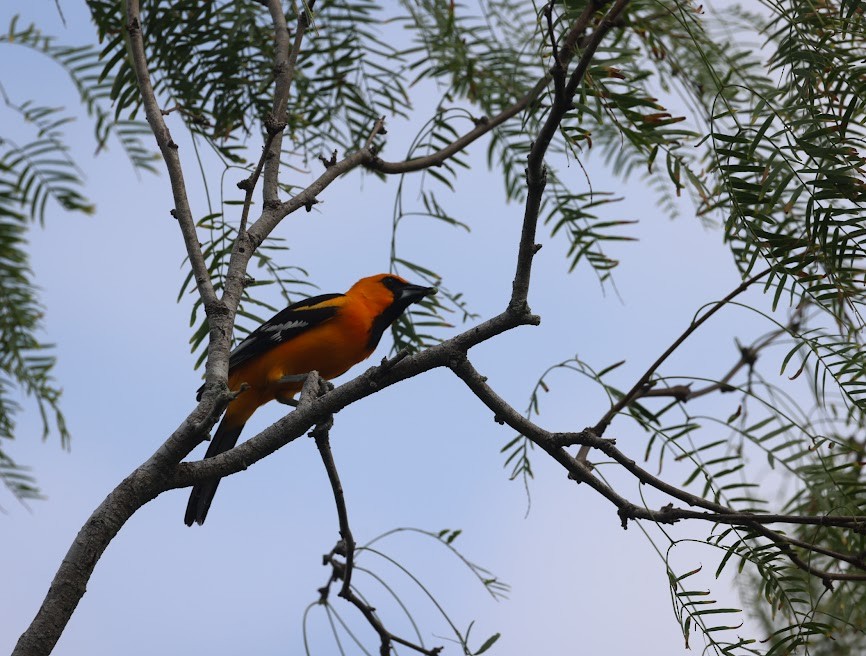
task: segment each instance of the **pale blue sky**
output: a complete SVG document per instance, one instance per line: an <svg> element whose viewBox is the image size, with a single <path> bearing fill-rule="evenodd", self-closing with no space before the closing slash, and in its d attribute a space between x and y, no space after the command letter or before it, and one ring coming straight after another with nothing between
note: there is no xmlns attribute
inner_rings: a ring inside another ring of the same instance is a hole
<svg viewBox="0 0 866 656"><path fill-rule="evenodd" d="M508 481L499 449L512 437L454 376L439 370L384 391L339 413L331 439L358 542L397 526L464 529L455 546L513 586L509 600L494 603L460 566L437 547L403 535L382 545L431 585L460 629L475 619L474 646L495 631L503 632L498 654L639 654L669 656L685 652L671 608L664 566L635 525L623 532L613 507L536 454L530 515L521 484ZM199 379L187 345L190 298L176 304L183 253L165 175L138 178L117 149L94 159L88 121L80 120L70 132L99 211L90 218L50 212L46 229L32 231L33 265L46 307L47 339L57 344L57 375L73 440L71 452L63 452L55 439L40 443L38 417L28 405L11 455L32 466L47 499L28 510L3 497L0 613L0 651L8 651L32 617L77 529L112 487L156 448L192 408ZM182 521L187 491L166 493L136 514L108 549L55 653L60 655L302 653L301 615L329 574L319 560L338 538L331 491L313 443L301 438L251 469L222 483L205 527L186 528ZM568 276L564 241L541 229L530 303L542 326L521 328L471 351L472 360L499 393L522 410L537 376L549 365L577 354L599 368L626 358L615 380L625 387L683 330L698 307L725 294L739 282L718 232L700 226L682 199L682 218L673 222L655 208L655 199L637 178L624 187L594 162L591 172L595 187L629 195L611 215L641 220L631 233L641 241L610 247L623 264L615 273L620 296L603 292L585 264ZM471 148L473 170L463 174L447 207L473 227L470 234L423 220L407 226L400 239L408 254L441 273L450 288L463 291L472 310L487 318L502 309L509 295L522 206L502 204L501 181L484 169L484 141ZM314 212L293 214L278 230L291 247L290 262L305 267L323 292L342 291L358 278L387 269L394 178L384 184L356 172L329 187ZM732 328L746 341L761 331L746 313L732 309L703 329L675 360L674 372L700 362L706 375L721 374L736 356ZM541 423L550 429L575 430L595 422L607 406L599 393L577 378L560 375L544 399ZM59 71L23 49L3 46L0 57L17 65L1 81L21 99L31 92L52 103L71 102L72 90ZM60 25L52 4L9 0L0 7L0 25L16 12L36 16L45 30L73 43L81 40L83 2L63 2L69 31ZM424 599L409 592L428 645L442 644L447 630ZM397 611L381 600L377 583L358 580L395 632L413 637ZM315 609L310 626L314 654L339 653L327 636L325 614ZM184 139L180 144L197 216L206 213L191 150ZM713 572L718 555L694 550L675 560L682 573L700 565ZM617 443L636 458L642 456L645 435L623 423ZM243 435L248 438L287 410L277 404L258 411ZM409 133L391 123L387 159L399 159L409 143ZM715 596L739 605L727 582L705 577ZM338 603L338 610L359 627L355 611ZM391 345L386 337L371 362L381 358ZM638 500L637 486L626 483L621 491ZM398 574L382 566L390 581L400 582ZM374 653L377 641L362 628ZM181 138L175 114L168 120Z"/></svg>

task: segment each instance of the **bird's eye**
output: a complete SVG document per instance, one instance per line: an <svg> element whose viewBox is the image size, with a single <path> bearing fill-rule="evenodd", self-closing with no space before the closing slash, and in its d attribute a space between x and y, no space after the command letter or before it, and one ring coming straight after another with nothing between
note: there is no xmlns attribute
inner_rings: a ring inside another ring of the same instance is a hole
<svg viewBox="0 0 866 656"><path fill-rule="evenodd" d="M402 285L401 281L394 277L389 275L384 277L381 281L382 284L389 289L395 290L403 286Z"/></svg>

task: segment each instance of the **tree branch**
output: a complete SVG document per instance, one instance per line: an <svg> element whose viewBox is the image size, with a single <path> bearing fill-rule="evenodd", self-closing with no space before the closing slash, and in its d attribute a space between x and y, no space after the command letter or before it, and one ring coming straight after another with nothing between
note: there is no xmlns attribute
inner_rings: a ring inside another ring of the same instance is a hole
<svg viewBox="0 0 866 656"><path fill-rule="evenodd" d="M593 15L605 2L590 1L563 39L562 47L558 58L543 77L521 98L492 117L483 117L477 120L474 128L457 139L434 153L425 156L398 162L388 162L375 157L364 165L371 170L385 174L400 174L418 171L428 168L441 165L447 160L470 145L475 141L527 108L536 101L557 75L561 75L574 56L576 49L576 45L587 28Z"/></svg>
<svg viewBox="0 0 866 656"><path fill-rule="evenodd" d="M784 515L764 515L737 511L680 489L647 472L617 448L612 440L600 438L590 429L577 433L551 433L538 426L519 413L486 384L486 380L472 365L467 358L452 361L450 367L484 404L494 412L494 419L500 423L505 423L529 439L561 464L576 482L588 484L616 506L624 528L628 519L644 519L660 523L673 523L681 519L697 519L746 527L774 542L796 566L828 583L835 580L852 581L866 580L866 573L831 572L813 566L790 549L794 546L824 555L866 571L866 561L859 555L846 554L795 539L767 528L762 524L769 523L814 524L828 527L830 520L826 517L808 521L801 516L792 516L790 521L783 519ZM619 464L639 481L689 505L701 507L710 512L694 512L667 506L657 512L632 503L594 476L584 461L570 456L560 445L582 444L599 450ZM837 526L848 528L866 526L866 517L842 516Z"/></svg>
<svg viewBox="0 0 866 656"><path fill-rule="evenodd" d="M331 582L342 579L342 583L339 595L357 608L380 637L380 655L389 656L392 652L392 642L396 642L426 656L435 656L441 652L441 647L428 649L392 634L377 616L374 609L355 594L351 584L354 567L355 543L351 530L342 486L329 444L329 431L334 421L329 417L325 422L316 425L310 435L315 441L329 478L337 510L341 539L325 558L326 564L330 564L333 571L328 583L320 591L320 603L326 603ZM345 563L336 559L337 554L345 557Z"/></svg>
<svg viewBox="0 0 866 656"><path fill-rule="evenodd" d="M290 50L288 28L280 0L266 0L274 29L275 50L274 59L274 98L270 114L263 119L266 139L259 165L252 177L243 183L246 194L240 228L229 262L223 295L223 300L229 312L229 326L226 330L230 341L236 311L242 298L248 264L254 252L282 217L278 218L265 234L258 234L255 227L261 224L265 215L270 216L274 207L279 205L278 191L279 187L280 155L282 148L282 134L287 122L287 105L296 66L304 35L309 24L309 18L304 7L311 10L316 0L311 0L301 6L294 41ZM248 208L263 165L263 212L250 231L246 231ZM210 365L214 344L212 335L209 351L208 365Z"/></svg>
<svg viewBox="0 0 866 656"><path fill-rule="evenodd" d="M231 331L235 312L229 309L224 302L217 297L200 244L186 189L177 145L173 140L158 104L150 78L143 40L139 0L127 0L124 6L127 20L127 40L130 57L136 76L147 120L156 139L168 171L175 205L172 213L179 225L188 257L209 324L209 355L205 367L205 380L212 385L216 381L225 381L227 376ZM215 403L224 390L206 389L206 395L216 395L211 401Z"/></svg>
<svg viewBox="0 0 866 656"><path fill-rule="evenodd" d="M589 65L604 37L627 6L629 0L617 0L592 34L564 90L556 95L547 117L534 141L529 154L526 173L527 183L527 195L523 227L510 305L518 310L527 304L532 258L540 247L535 244L535 234L546 177L543 161L552 139L559 129L564 116L573 107L573 99ZM565 62L556 61L550 76L562 75L559 66L565 67ZM594 6L591 1L584 13L587 19L592 15L586 13ZM563 53L561 59L565 59L570 49Z"/></svg>
<svg viewBox="0 0 866 656"><path fill-rule="evenodd" d="M222 398L208 395L154 454L120 483L94 511L77 534L53 579L44 601L31 624L21 636L13 652L13 656L43 656L50 654L60 637L85 591L90 577L99 559L111 541L129 518L142 506L164 490L161 481L198 442L199 436L207 434L228 401L227 395Z"/></svg>
<svg viewBox="0 0 866 656"><path fill-rule="evenodd" d="M235 241L234 249L243 248L242 243L246 241L246 232L249 213L252 203L253 194L263 169L268 159L273 142L280 137L285 127L285 122L277 122L272 116L266 118L265 123L267 136L263 150L255 169L249 177L240 181L237 186L245 192L245 196L238 231L238 237Z"/></svg>
<svg viewBox="0 0 866 656"><path fill-rule="evenodd" d="M384 388L438 367L449 366L460 359L472 347L521 325L536 325L539 321L537 316L506 311L450 339L394 362L389 361L379 366L370 368L362 374L321 396L303 404L252 438L221 454L201 461L180 463L173 474L165 483L165 489L186 487L209 478L222 477L237 473L301 436L328 416Z"/></svg>
<svg viewBox="0 0 866 656"><path fill-rule="evenodd" d="M717 392L730 392L736 389L729 384L731 380L744 367L754 365L761 351L781 336L787 334L788 329L779 329L772 332L748 346L739 346L740 356L733 366L718 380L698 389L692 389L691 384L676 385L665 387L651 387L652 381L645 386L635 399L655 397L673 397L676 401L684 403Z"/></svg>
<svg viewBox="0 0 866 656"><path fill-rule="evenodd" d="M264 209L261 216L249 230L250 237L253 248L257 248L286 216L302 208L309 209L318 202L317 196L335 180L341 175L350 171L373 158L373 152L368 148L363 148L347 156L326 169L317 179L302 191L289 200Z"/></svg>
<svg viewBox="0 0 866 656"><path fill-rule="evenodd" d="M169 175L175 206L173 214L180 227L187 253L195 278L198 291L204 303L205 310L209 316L219 302L211 281L197 235L194 221L188 199L177 145L173 140L158 104L150 78L143 40L138 0L126 0L127 36L131 63L135 72L141 94L146 117L157 142Z"/></svg>
<svg viewBox="0 0 866 656"><path fill-rule="evenodd" d="M342 566L342 592L349 591L354 565L354 555L356 546L349 522L343 489L329 443L329 432L334 423L331 417L330 420L317 425L309 435L314 439L327 473L334 497L338 516L340 541L331 553L331 557L336 554L342 554L345 558L345 562Z"/></svg>
<svg viewBox="0 0 866 656"><path fill-rule="evenodd" d="M275 50L274 70L275 74L275 87L272 116L276 122L284 125L287 121L287 106L298 57L305 33L311 22L311 13L315 4L315 0L298 3L298 14L294 42L289 50L289 34L281 0L267 0L267 5L274 28ZM266 162L263 186L263 198L265 207L278 202L280 159L282 148L282 128L266 148L265 153Z"/></svg>

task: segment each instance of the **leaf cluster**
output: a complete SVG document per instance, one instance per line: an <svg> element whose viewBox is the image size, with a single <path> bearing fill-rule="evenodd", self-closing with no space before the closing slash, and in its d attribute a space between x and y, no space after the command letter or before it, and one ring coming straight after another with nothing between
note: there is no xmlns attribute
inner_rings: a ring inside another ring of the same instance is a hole
<svg viewBox="0 0 866 656"><path fill-rule="evenodd" d="M16 100L7 92L0 78L0 97L12 119L0 135L0 478L12 494L21 501L39 496L34 478L3 449L3 441L15 438L15 416L20 409L15 398L21 393L35 401L43 422L43 439L55 428L65 447L70 438L60 406L60 390L52 376L55 359L50 345L43 340L43 313L28 256L27 233L33 223L44 225L49 214L57 208L69 212L91 214L94 208L83 192L84 177L66 141L66 129L74 118L61 107L43 105L32 99ZM0 35L0 49L10 52L17 48L24 48L44 56L66 73L78 93L85 110L92 120L98 149L106 148L109 138L115 137L134 165L142 169L153 170L153 159L140 140L142 126L129 122L114 122L106 107L111 91L98 76L101 68L98 50L90 46L66 46L43 34L33 25L21 27L14 17L7 31ZM25 136L12 140L11 133Z"/></svg>

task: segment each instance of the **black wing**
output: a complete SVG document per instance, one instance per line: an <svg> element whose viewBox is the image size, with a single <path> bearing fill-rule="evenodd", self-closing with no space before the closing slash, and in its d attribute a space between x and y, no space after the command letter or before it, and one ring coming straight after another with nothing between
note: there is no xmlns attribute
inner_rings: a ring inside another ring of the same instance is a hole
<svg viewBox="0 0 866 656"><path fill-rule="evenodd" d="M331 303L334 299L341 298L345 294L326 294L308 298L288 306L257 328L238 344L230 354L229 367L230 371L236 367L288 340L332 318L338 312L339 304Z"/></svg>

